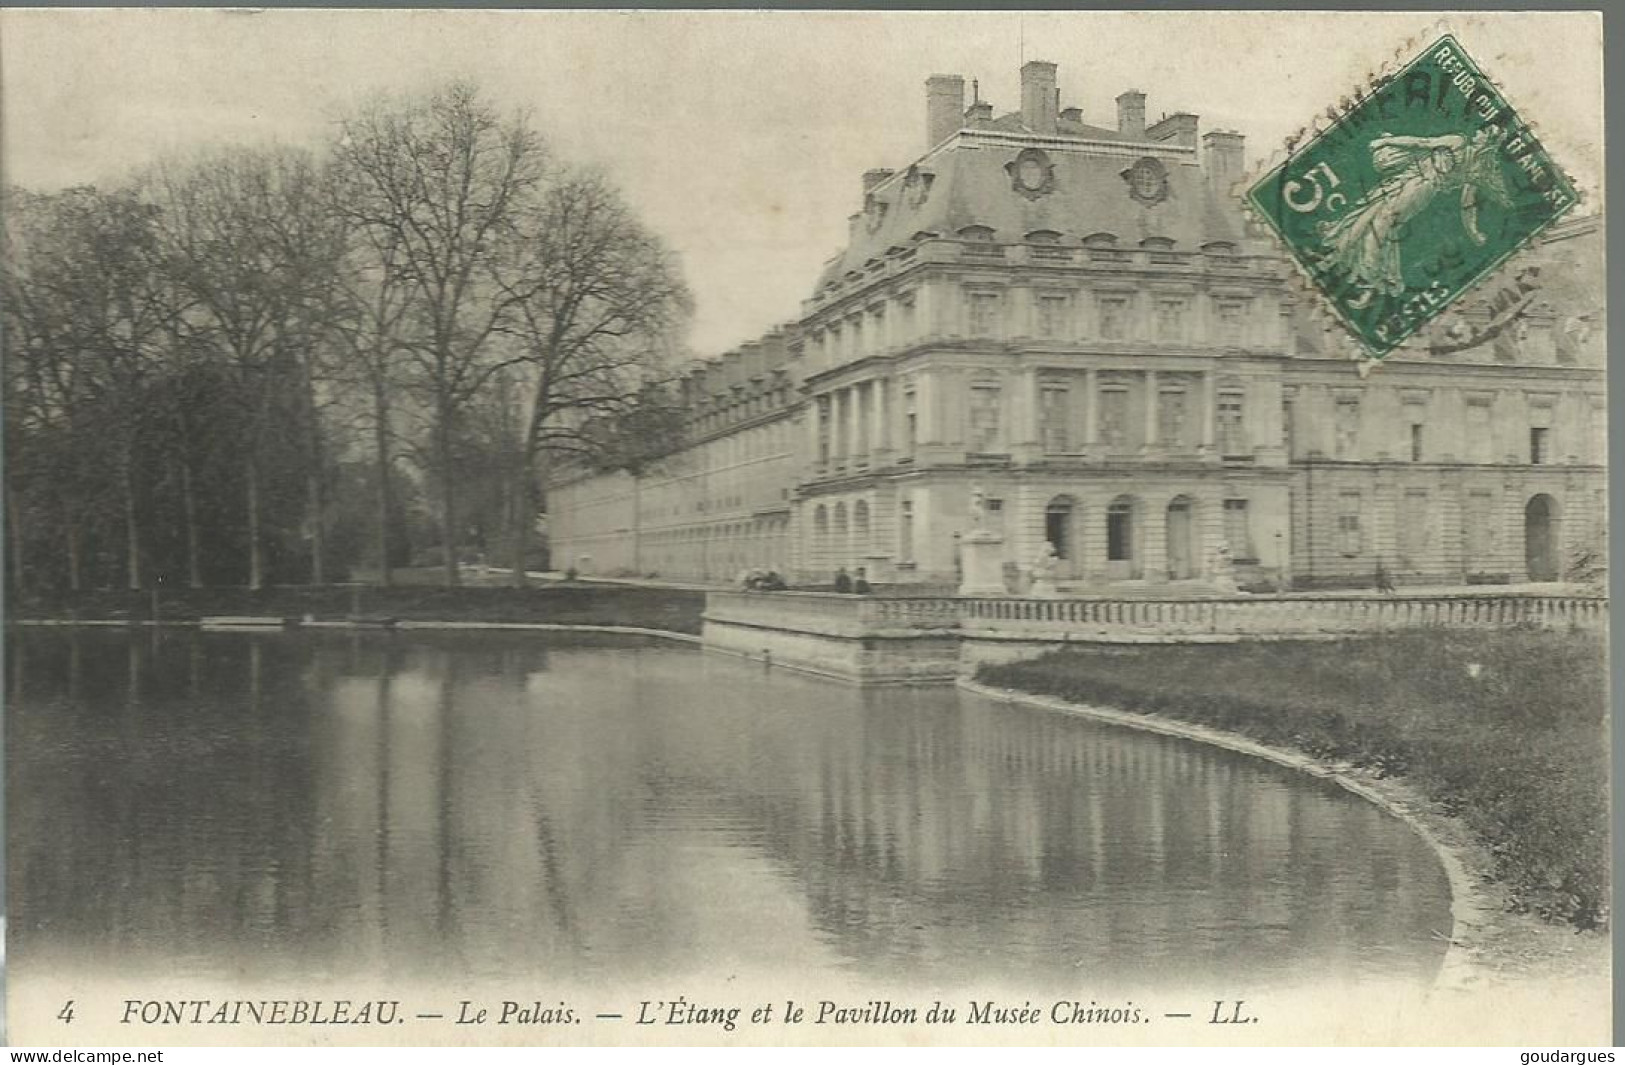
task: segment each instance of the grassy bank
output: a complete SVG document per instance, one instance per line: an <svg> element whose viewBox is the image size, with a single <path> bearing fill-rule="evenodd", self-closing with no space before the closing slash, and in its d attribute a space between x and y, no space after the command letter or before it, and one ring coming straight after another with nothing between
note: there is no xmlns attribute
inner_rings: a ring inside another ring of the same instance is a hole
<svg viewBox="0 0 1625 1065"><path fill-rule="evenodd" d="M1606 704L1606 641L1602 635L1520 631L1473 633L1420 631L1361 640L1066 650L1026 662L982 667L977 678L989 685L1164 716L1240 733L1263 743L1400 776L1467 824L1489 850L1514 908L1585 928L1601 927L1609 920Z"/></svg>
<svg viewBox="0 0 1625 1065"><path fill-rule="evenodd" d="M159 620L178 621L213 615L255 615L333 620L356 615L418 621L474 621L636 626L696 634L700 631L705 593L690 590L582 583L557 583L526 588L463 586L451 588L422 585L388 587L280 586L253 592L244 588L162 589L156 600ZM146 620L152 618L153 598L149 592L101 590L15 603L7 610L10 617L25 619L113 619Z"/></svg>

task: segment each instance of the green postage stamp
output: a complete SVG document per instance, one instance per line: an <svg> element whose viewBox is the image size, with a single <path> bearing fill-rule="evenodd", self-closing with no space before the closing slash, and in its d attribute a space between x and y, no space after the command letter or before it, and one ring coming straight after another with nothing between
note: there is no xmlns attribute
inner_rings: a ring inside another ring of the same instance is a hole
<svg viewBox="0 0 1625 1065"><path fill-rule="evenodd" d="M1452 36L1445 35L1367 95L1358 95L1331 124L1247 191L1248 203L1269 223L1371 357L1381 358L1412 336L1578 201L1574 188L1526 124Z"/></svg>

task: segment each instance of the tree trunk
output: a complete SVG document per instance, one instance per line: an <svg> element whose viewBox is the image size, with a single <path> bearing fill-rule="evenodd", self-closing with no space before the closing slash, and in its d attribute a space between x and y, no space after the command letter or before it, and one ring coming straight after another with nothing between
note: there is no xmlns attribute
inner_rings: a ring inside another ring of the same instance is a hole
<svg viewBox="0 0 1625 1065"><path fill-rule="evenodd" d="M141 550L133 469L127 451L123 466L124 509L125 513L128 586L129 590L140 590L143 586Z"/></svg>
<svg viewBox="0 0 1625 1065"><path fill-rule="evenodd" d="M388 433L388 400L382 380L374 380L375 429L374 438L378 482L377 545L379 564L379 582L386 587L392 584L391 544L389 530L392 508L391 460Z"/></svg>
<svg viewBox="0 0 1625 1065"><path fill-rule="evenodd" d="M83 591L83 578L81 540L81 535L77 515L68 515L66 525L66 546L68 558L68 573L70 590L76 593Z"/></svg>
<svg viewBox="0 0 1625 1065"><path fill-rule="evenodd" d="M632 544L632 566L634 577L641 578L643 574L641 555L640 494L640 473L635 469L630 471L632 482L632 513L631 522Z"/></svg>
<svg viewBox="0 0 1625 1065"><path fill-rule="evenodd" d="M246 463L246 495L249 543L249 590L258 591L264 588L264 561L261 542L261 507L259 473L255 458L250 456Z"/></svg>
<svg viewBox="0 0 1625 1065"><path fill-rule="evenodd" d="M314 585L320 586L326 584L324 559L325 543L321 473L318 465L307 477L311 530L311 580Z"/></svg>
<svg viewBox="0 0 1625 1065"><path fill-rule="evenodd" d="M311 583L317 586L326 585L324 496L322 484L323 462L324 453L311 358L308 354L301 361L308 424L310 452L307 479L308 501L311 536Z"/></svg>
<svg viewBox="0 0 1625 1065"><path fill-rule="evenodd" d="M183 457L181 464L183 509L186 537L188 586L195 589L203 587L201 564L200 529L198 523L192 465L189 457Z"/></svg>
<svg viewBox="0 0 1625 1065"><path fill-rule="evenodd" d="M512 587L523 587L527 585L526 560L532 509L530 499L530 456L522 454L516 464L516 474L511 495L510 534L512 546Z"/></svg>
<svg viewBox="0 0 1625 1065"><path fill-rule="evenodd" d="M455 479L451 464L452 455L450 415L442 404L437 433L436 451L441 474L443 561L445 582L449 587L459 584L459 576L457 558L458 542L455 506Z"/></svg>
<svg viewBox="0 0 1625 1065"><path fill-rule="evenodd" d="M6 489L6 525L10 540L10 552L13 575L12 591L18 595L25 591L24 547L20 505L15 487L8 483Z"/></svg>

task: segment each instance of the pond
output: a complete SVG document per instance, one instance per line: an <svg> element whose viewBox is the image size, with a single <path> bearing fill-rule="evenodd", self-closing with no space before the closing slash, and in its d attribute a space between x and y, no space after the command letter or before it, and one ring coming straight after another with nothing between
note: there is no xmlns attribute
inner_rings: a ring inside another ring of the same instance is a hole
<svg viewBox="0 0 1625 1065"><path fill-rule="evenodd" d="M1220 980L1267 988L1332 973L1427 984L1438 970L1450 924L1448 885L1435 857L1405 825L1326 783L1222 750L995 703L947 687L861 689L656 641L501 633L240 633L12 630L7 641L10 962L15 970L164 972L181 978L523 980L605 985L702 973L856 977L934 988L990 981L1040 989L1106 976L1119 988Z"/></svg>

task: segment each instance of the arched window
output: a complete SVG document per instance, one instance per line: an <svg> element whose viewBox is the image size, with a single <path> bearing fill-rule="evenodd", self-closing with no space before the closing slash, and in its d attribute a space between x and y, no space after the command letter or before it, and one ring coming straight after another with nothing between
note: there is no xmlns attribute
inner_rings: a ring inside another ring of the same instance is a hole
<svg viewBox="0 0 1625 1065"><path fill-rule="evenodd" d="M1181 495L1174 498L1168 505L1166 513L1165 530L1167 568L1169 580L1186 580L1195 576L1199 568L1197 529L1194 500L1190 496Z"/></svg>
<svg viewBox="0 0 1625 1065"><path fill-rule="evenodd" d="M870 547L870 518L868 502L860 500L853 507L852 525L853 549L855 554L860 555L868 554Z"/></svg>

